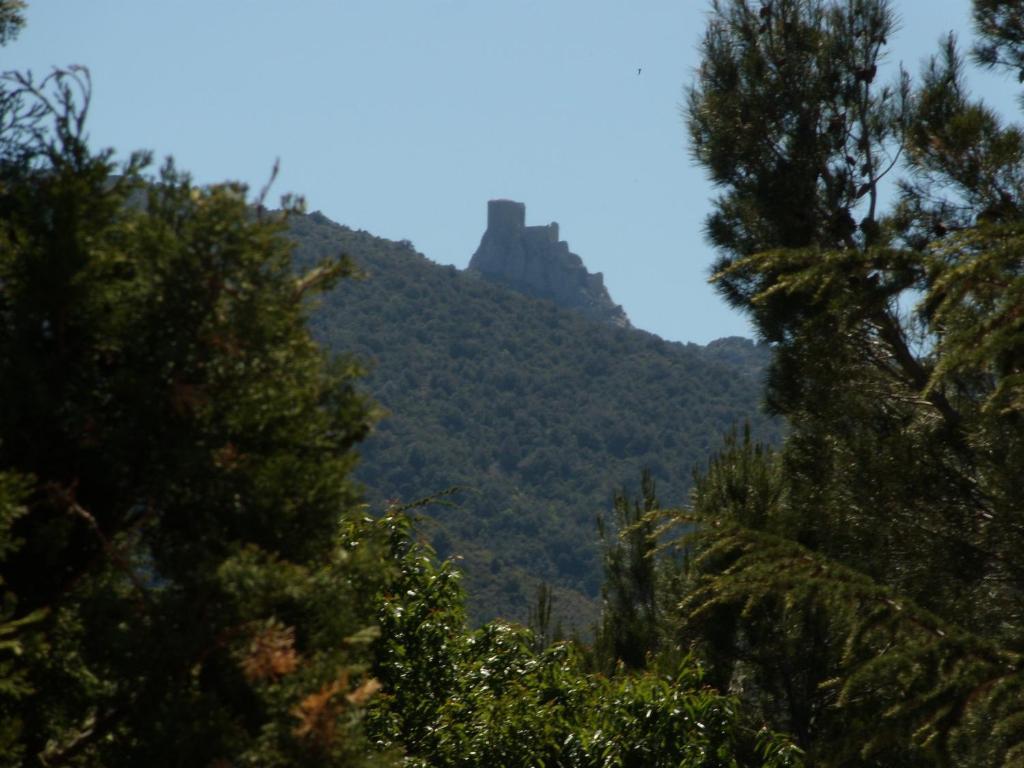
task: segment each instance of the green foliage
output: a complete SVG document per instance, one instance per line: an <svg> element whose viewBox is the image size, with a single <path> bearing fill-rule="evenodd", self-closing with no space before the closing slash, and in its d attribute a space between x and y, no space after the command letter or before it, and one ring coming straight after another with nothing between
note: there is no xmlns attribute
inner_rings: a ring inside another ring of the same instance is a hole
<svg viewBox="0 0 1024 768"><path fill-rule="evenodd" d="M23 0L0 0L0 45L4 45L16 37L24 25L24 18L23 14L25 7Z"/></svg>
<svg viewBox="0 0 1024 768"><path fill-rule="evenodd" d="M46 616L45 608L24 615L18 611L17 599L0 577L0 669L0 754L5 765L12 765L22 758L21 735L23 721L19 713L20 702L32 693L33 689L28 679L28 672L21 658L25 650L24 633ZM11 532L14 522L25 513L24 500L28 492L29 484L25 479L10 473L0 473L0 564L21 545Z"/></svg>
<svg viewBox="0 0 1024 768"><path fill-rule="evenodd" d="M755 5L747 1L715 1L702 47L703 59L696 83L689 91L687 114L694 156L707 169L712 182L724 190L706 224L710 242L731 254L753 254L770 247L840 246L874 240L877 181L890 169L889 144L899 133L906 106L905 85L875 86L882 51L895 25L885 0L857 0L844 4L809 0L778 0ZM748 271L719 283L729 301L744 302L762 281L756 271ZM867 199L867 214L858 225L851 213ZM731 256L723 256L718 268L729 265Z"/></svg>
<svg viewBox="0 0 1024 768"><path fill-rule="evenodd" d="M657 545L655 514L659 508L654 479L645 471L641 483L641 498L631 504L624 491L616 495L613 504L613 521L617 530L615 538L611 540L603 518L597 519L604 550L604 566L605 580L602 590L602 616L595 643L595 650L601 665L610 671L620 662L630 669L645 669L649 659L658 649L660 625L657 564L655 557Z"/></svg>
<svg viewBox="0 0 1024 768"><path fill-rule="evenodd" d="M554 603L553 591L549 585L542 583L537 586L535 606L530 609L528 626L534 638L533 651L539 652L556 642L564 641L564 628L561 622L552 623L552 614Z"/></svg>
<svg viewBox="0 0 1024 768"><path fill-rule="evenodd" d="M973 4L973 18L980 38L973 52L976 61L984 67L1008 69L1018 76L1018 82L1024 82L1024 56L1021 51L1024 47L1024 10L1014 3L1002 2L998 0L976 0Z"/></svg>
<svg viewBox="0 0 1024 768"><path fill-rule="evenodd" d="M975 228L953 235L935 246L929 254L929 264L933 276L925 304L930 323L938 330L936 362L927 391L940 390L952 384L961 389L977 388L977 404L983 417L999 418L1024 413L1024 328L1020 316L1024 300L1024 277L1020 270L1020 256L1024 242L1024 226L1016 222Z"/></svg>
<svg viewBox="0 0 1024 768"><path fill-rule="evenodd" d="M1020 711L1020 656L921 609L892 590L784 538L719 523L694 565L701 576L683 606L686 625L695 626L727 616L740 616L744 632L722 638L733 647L716 647L713 652L732 659L732 675L761 690L786 689L789 697L771 702L775 721L788 719L798 732L813 722L815 730L829 732L829 745L813 755L816 764L839 765L856 756L891 766L911 759L907 747L916 746L916 758L926 764L952 752L969 761L983 754L1012 761L1013 749L1022 734L1013 724ZM829 640L811 642L812 631Z"/></svg>
<svg viewBox="0 0 1024 768"><path fill-rule="evenodd" d="M725 298L749 313L776 352L769 375L768 402L792 428L780 454L733 440L697 484L691 513L678 518L691 524L689 588L677 614L677 643L698 649L709 666L709 678L796 739L819 765L1017 765L1022 755L1020 660L1024 578L1020 563L1024 466L1021 214L1024 191L1024 132L968 96L961 59L951 38L914 85L906 76L889 88L874 81L894 18L885 2L766 2L759 8L739 0L715 4L689 112L697 156L723 191L707 230L722 254L713 277ZM1015 67L1020 46L1013 27L1018 8L978 1L981 63ZM884 156L906 161L899 197L889 213L879 210L878 181L890 168ZM844 165L859 187L835 187Z"/></svg>
<svg viewBox="0 0 1024 768"><path fill-rule="evenodd" d="M375 675L384 684L383 706L376 708L376 728L389 745L399 733L402 745L413 754L430 755L434 753L437 709L461 683L458 670L453 662L467 642L464 601L458 574L449 560L438 564L427 547L416 543L412 535L412 520L401 508L393 508L376 524L385 530L391 556L399 565L396 576L386 584L379 597L378 621L384 638L376 650Z"/></svg>
<svg viewBox="0 0 1024 768"><path fill-rule="evenodd" d="M706 469L695 477L692 513L701 518L713 516L718 519L726 519L744 526L760 529L777 530L784 492L779 457L772 449L753 440L749 428L745 428L741 439L734 433L727 435L722 448L711 458Z"/></svg>
<svg viewBox="0 0 1024 768"><path fill-rule="evenodd" d="M382 591L380 624L383 630L374 672L385 687L371 709L369 727L382 747L405 752L405 765L416 766L736 766L740 765L799 766L800 751L777 734L751 732L737 713L735 702L704 685L697 664L687 658L669 675L643 673L606 676L587 672L585 660L574 644L560 643L538 651L532 632L497 621L470 632L466 628L461 589L449 562L438 564L427 546L412 543L409 518L396 508L377 523L386 530L401 566L399 577Z"/></svg>
<svg viewBox="0 0 1024 768"><path fill-rule="evenodd" d="M595 511L606 508L618 489L635 484L644 468L650 469L665 503L683 503L689 490L690 473L733 425L749 419L760 439L777 440L780 427L758 411L759 392L767 351L742 339L724 339L705 347L669 343L640 331L605 326L467 273L430 263L405 243L395 243L335 225L319 214L292 219L298 262L305 268L338 249L349 254L367 279L345 282L323 299L312 319L315 334L328 349L350 351L372 364L367 387L389 412L361 449L363 457L357 476L367 485L372 502L384 506L390 498L416 499L455 485L461 488L457 504L432 511L428 529L438 550L459 555L467 580L472 615L477 621L499 616L525 621L537 582L551 584L565 626L589 627L596 621L602 574L600 548L593 524Z"/></svg>
<svg viewBox="0 0 1024 768"><path fill-rule="evenodd" d="M58 71L38 84L17 75L6 80L0 167L0 548L5 606L0 622L4 756L12 763L59 765L362 764L375 762L362 737L361 713L372 692L364 630L374 623L371 598L387 573L381 546L347 547L346 526L360 525L350 448L368 429L367 406L352 388L352 368L327 362L306 331L304 294L344 271L332 264L297 280L283 216L254 215L242 186L229 184L199 189L168 163L155 180L142 179L145 156L133 156L116 176L109 153L92 154L84 139L90 83L84 70Z"/></svg>

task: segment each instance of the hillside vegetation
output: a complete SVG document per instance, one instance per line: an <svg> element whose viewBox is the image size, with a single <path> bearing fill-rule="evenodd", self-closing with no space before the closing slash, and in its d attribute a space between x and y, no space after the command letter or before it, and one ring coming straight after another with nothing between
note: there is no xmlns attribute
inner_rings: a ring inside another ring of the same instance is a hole
<svg viewBox="0 0 1024 768"><path fill-rule="evenodd" d="M358 475L374 500L415 500L458 485L449 505L431 507L433 519L424 529L441 555L460 555L477 619L499 616L524 620L538 580L557 586L556 610L575 623L592 621L601 578L596 518L610 508L614 493L624 487L636 488L643 469L650 469L664 503L684 504L695 469L701 468L729 430L750 421L755 435L774 442L780 426L763 415L759 406L768 349L736 337L704 346L669 343L649 333L602 324L486 280L479 275L432 263L406 242L394 242L343 227L316 213L290 221L301 267L343 252L352 258L365 279L344 282L324 297L311 318L314 334L331 352L349 353L370 366L365 388L388 411L364 445Z"/></svg>

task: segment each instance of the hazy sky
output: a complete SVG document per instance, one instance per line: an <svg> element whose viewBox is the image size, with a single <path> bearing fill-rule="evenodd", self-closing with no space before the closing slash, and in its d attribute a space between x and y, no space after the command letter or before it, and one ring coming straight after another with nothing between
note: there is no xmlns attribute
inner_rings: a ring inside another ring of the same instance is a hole
<svg viewBox="0 0 1024 768"><path fill-rule="evenodd" d="M672 340L701 342L725 335L752 335L744 318L728 309L705 282L712 253L701 237L701 224L714 191L690 158L679 106L694 70L707 4L699 0L264 0L30 0L27 29L3 51L3 69L30 69L44 75L53 65L82 64L90 67L95 88L90 121L94 147L153 150L159 158L170 154L201 183L237 178L260 188L279 156L282 170L273 193L297 192L335 221L391 239L408 239L433 261L464 267L478 244L486 219L486 200L503 196L526 203L528 225L559 221L562 236L592 271L602 271L613 299L622 304L635 325ZM916 71L942 34L953 29L970 42L968 0L897 0L894 4L903 21L890 57ZM984 73L975 79L978 91L1012 106L1017 83Z"/></svg>

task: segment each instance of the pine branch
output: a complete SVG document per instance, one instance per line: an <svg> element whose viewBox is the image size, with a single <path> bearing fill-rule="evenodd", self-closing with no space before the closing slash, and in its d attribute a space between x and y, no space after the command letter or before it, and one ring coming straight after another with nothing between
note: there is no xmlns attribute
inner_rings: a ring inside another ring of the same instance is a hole
<svg viewBox="0 0 1024 768"><path fill-rule="evenodd" d="M706 522L693 539L701 551L693 563L698 576L696 587L682 602L683 630L689 637L702 637L706 623L725 611L756 637L764 621L784 632L800 632L801 616L820 614L835 634L824 639L834 650L822 649L831 658L832 672L819 682L819 689L836 689L835 707L853 722L878 717L875 735L862 748L865 757L880 749L893 738L948 757L955 753L965 734L971 733L970 743L992 749L993 740L999 741L999 762L974 764L1009 765L1014 750L1024 749L1024 724L1016 721L1024 709L1024 700L1015 697L1024 686L1021 656L936 616L861 573L834 562L790 540L730 524ZM768 650L767 657L778 663L777 655Z"/></svg>

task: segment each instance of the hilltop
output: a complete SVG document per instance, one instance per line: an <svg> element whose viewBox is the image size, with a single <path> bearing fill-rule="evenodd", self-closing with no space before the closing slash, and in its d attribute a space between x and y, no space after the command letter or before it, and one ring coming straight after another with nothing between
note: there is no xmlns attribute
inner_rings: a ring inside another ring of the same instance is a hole
<svg viewBox="0 0 1024 768"><path fill-rule="evenodd" d="M577 310L589 318L623 327L631 327L623 308L613 302L604 283L602 273L589 273L579 255L571 252L567 242L559 239L559 226L557 222L538 226L525 226L525 204L509 200L490 200L488 204L487 228L476 251L469 262L468 270L478 272L486 278L511 287L528 296L550 300L561 307Z"/></svg>
<svg viewBox="0 0 1024 768"><path fill-rule="evenodd" d="M434 264L407 242L395 242L350 229L315 213L293 219L291 230L300 267L342 252L352 257L364 278L345 281L324 298L311 317L314 334L329 350L352 354L370 367L364 388L389 412L361 448L362 460L358 474L374 504L397 498L408 502L459 485L453 506L433 506L422 529L441 555L461 556L474 612L478 620L500 615L523 620L539 579L555 586L558 605L571 622L591 619L602 580L595 518L608 510L616 489L637 487L643 467L654 473L663 505L686 503L693 469L704 466L726 432L748 420L756 436L776 440L780 427L759 410L762 377L769 350L744 339L726 339L705 346L667 342L650 333L595 319L484 278L479 272Z"/></svg>

